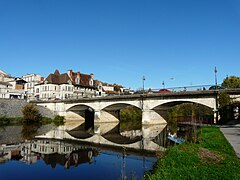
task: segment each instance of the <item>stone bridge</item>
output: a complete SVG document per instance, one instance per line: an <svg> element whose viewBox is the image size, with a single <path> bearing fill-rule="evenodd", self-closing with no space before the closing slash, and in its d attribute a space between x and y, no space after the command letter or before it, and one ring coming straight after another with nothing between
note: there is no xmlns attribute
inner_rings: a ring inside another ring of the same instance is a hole
<svg viewBox="0 0 240 180"><path fill-rule="evenodd" d="M215 113L214 117L217 118L218 101L217 98L220 91L194 91L190 92L178 92L150 94L135 95L115 96L88 98L75 99L67 100L41 101L33 102L48 108L57 114L64 116L68 119L78 119L82 117L83 121L87 110L93 113L94 122L109 122L118 121L119 113L121 109L125 107L130 105L138 108L142 110L142 124L153 124L166 123L165 119L161 116L159 112L165 110L170 107L174 106L178 104L187 103L195 103L203 105L208 107L212 109ZM227 92L232 97L239 100L240 90L220 90Z"/></svg>

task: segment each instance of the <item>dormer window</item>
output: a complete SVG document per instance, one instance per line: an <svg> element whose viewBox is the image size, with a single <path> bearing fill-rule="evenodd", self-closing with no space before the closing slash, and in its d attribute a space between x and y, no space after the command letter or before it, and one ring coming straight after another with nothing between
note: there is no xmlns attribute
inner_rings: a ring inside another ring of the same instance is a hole
<svg viewBox="0 0 240 180"><path fill-rule="evenodd" d="M92 86L93 86L93 80L92 78L89 82L89 85Z"/></svg>
<svg viewBox="0 0 240 180"><path fill-rule="evenodd" d="M70 81L69 79L68 84L72 85L71 79Z"/></svg>
<svg viewBox="0 0 240 180"><path fill-rule="evenodd" d="M76 85L77 84L80 84L80 77L78 75L75 80Z"/></svg>

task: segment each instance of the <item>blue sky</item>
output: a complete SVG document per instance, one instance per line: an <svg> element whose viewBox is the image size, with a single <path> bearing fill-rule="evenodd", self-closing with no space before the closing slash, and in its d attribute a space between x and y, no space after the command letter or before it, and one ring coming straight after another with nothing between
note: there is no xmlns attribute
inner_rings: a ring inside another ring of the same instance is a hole
<svg viewBox="0 0 240 180"><path fill-rule="evenodd" d="M94 73L96 79L111 83L115 82L134 89L140 88L142 84L142 76L146 76L145 87L161 88L163 80L166 87L170 87L207 84L214 84L214 67L217 66L218 72L218 81L220 82L228 75L240 76L240 0L86 0L0 0L0 69L14 76L21 76L31 72L46 76L58 69L62 74L70 69L88 74Z"/></svg>

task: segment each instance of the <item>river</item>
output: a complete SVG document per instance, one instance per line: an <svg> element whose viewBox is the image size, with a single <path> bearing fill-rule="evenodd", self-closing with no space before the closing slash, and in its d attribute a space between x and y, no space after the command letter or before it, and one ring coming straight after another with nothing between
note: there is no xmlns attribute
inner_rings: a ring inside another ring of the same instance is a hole
<svg viewBox="0 0 240 180"><path fill-rule="evenodd" d="M10 126L0 127L0 175L1 179L64 179L74 178L85 179L142 179L146 171L152 169L153 164L157 161L158 158L172 142L168 138L170 129L166 124L147 126L132 125L117 123L102 123L96 124L91 128L86 129L85 123L81 121L77 122L69 122L62 126L56 126L52 124L44 125L32 125Z"/></svg>

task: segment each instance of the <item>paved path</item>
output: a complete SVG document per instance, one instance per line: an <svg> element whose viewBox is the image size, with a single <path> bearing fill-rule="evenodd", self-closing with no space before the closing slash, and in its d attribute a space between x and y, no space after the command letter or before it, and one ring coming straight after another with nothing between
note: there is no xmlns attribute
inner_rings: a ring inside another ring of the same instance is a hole
<svg viewBox="0 0 240 180"><path fill-rule="evenodd" d="M240 120L233 120L235 121L231 121L228 125L224 125L220 127L220 129L223 133L226 138L232 146L233 147L235 151L237 156L240 158Z"/></svg>

